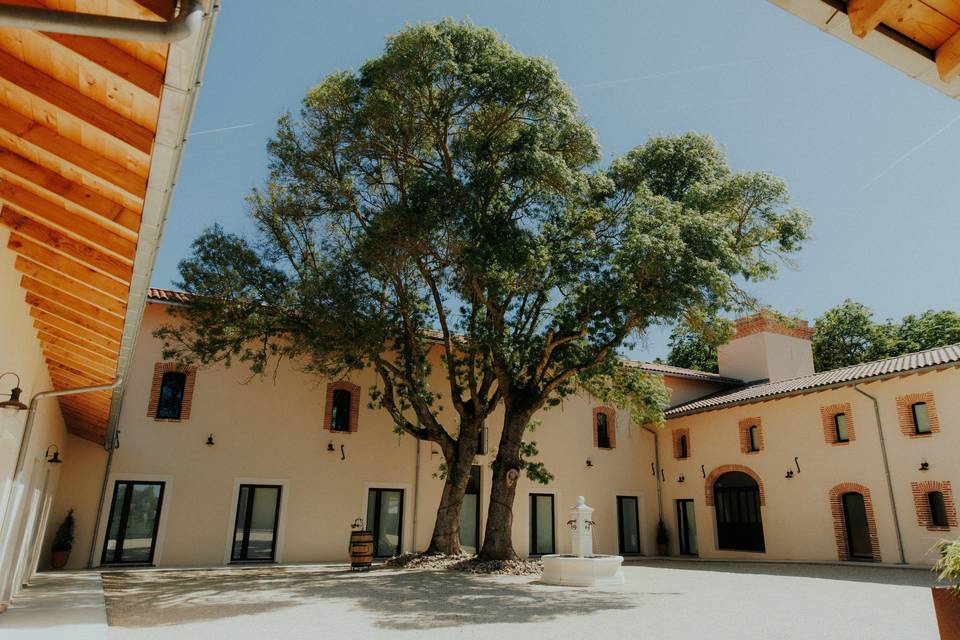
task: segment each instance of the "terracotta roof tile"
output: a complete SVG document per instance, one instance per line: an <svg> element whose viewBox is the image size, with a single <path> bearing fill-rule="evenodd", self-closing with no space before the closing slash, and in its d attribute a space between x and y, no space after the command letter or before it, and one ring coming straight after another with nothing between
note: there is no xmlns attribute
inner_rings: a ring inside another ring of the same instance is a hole
<svg viewBox="0 0 960 640"><path fill-rule="evenodd" d="M960 344L956 344L822 372L778 382L757 384L717 394L670 408L665 413L667 419L778 397L798 394L818 389L854 383L868 379L893 375L906 372L948 365L960 366Z"/></svg>

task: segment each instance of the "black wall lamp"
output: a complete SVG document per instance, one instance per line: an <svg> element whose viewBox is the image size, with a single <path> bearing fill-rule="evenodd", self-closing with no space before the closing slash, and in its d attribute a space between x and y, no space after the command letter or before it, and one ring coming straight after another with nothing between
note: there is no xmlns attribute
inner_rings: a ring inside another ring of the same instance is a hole
<svg viewBox="0 0 960 640"><path fill-rule="evenodd" d="M0 402L0 408L6 415L12 415L19 411L29 409L20 399L22 391L20 387L20 380L19 375L11 371L0 374L0 379L6 376L11 375L16 378L16 383L9 393L5 394L0 394L0 396L7 396L9 399Z"/></svg>
<svg viewBox="0 0 960 640"><path fill-rule="evenodd" d="M587 468L588 467L593 467L593 463L591 458L587 458L585 462Z"/></svg>
<svg viewBox="0 0 960 640"><path fill-rule="evenodd" d="M920 464L919 471L928 471L930 467L928 462L924 459L923 459Z"/></svg>
<svg viewBox="0 0 960 640"><path fill-rule="evenodd" d="M794 477L794 472L792 469L788 469L785 475L785 478L789 479Z"/></svg>
<svg viewBox="0 0 960 640"><path fill-rule="evenodd" d="M214 446L215 444L214 438L212 432L208 437L205 443L208 446Z"/></svg>
<svg viewBox="0 0 960 640"><path fill-rule="evenodd" d="M684 475L681 474L678 478L677 482L679 483L683 483L685 482L685 478Z"/></svg>
<svg viewBox="0 0 960 640"><path fill-rule="evenodd" d="M51 464L60 464L64 461L60 458L60 454L59 447L55 444L50 444L45 453L46 461ZM52 454L50 453L52 448L54 450Z"/></svg>
<svg viewBox="0 0 960 640"><path fill-rule="evenodd" d="M329 443L328 441L327 450L329 452L334 452L335 450L334 445L332 441L330 441Z"/></svg>

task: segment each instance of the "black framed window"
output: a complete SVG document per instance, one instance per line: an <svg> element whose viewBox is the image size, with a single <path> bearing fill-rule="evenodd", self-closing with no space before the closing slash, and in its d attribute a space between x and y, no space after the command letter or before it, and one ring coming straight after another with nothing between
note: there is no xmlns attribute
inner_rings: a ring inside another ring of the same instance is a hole
<svg viewBox="0 0 960 640"><path fill-rule="evenodd" d="M550 494L530 494L530 555L534 556L555 553L554 508L554 496Z"/></svg>
<svg viewBox="0 0 960 640"><path fill-rule="evenodd" d="M374 557L387 557L399 555L402 551L403 513L404 491L399 489L392 489L370 488L368 493L366 526L374 533Z"/></svg>
<svg viewBox="0 0 960 640"><path fill-rule="evenodd" d="M611 448L611 444L609 432L608 416L604 413L596 413L597 446L600 448Z"/></svg>
<svg viewBox="0 0 960 640"><path fill-rule="evenodd" d="M271 562L275 561L277 528L278 526L282 487L278 485L259 485L243 484L239 487L234 536L231 554L231 562Z"/></svg>
<svg viewBox="0 0 960 640"><path fill-rule="evenodd" d="M846 414L842 413L834 414L834 422L836 441L839 442L849 442L849 434Z"/></svg>
<svg viewBox="0 0 960 640"><path fill-rule="evenodd" d="M460 541L462 546L475 550L480 549L480 501L481 469L480 465L472 465L460 512Z"/></svg>
<svg viewBox="0 0 960 640"><path fill-rule="evenodd" d="M162 374L156 417L162 419L180 420L186 382L186 374L182 372L169 371Z"/></svg>
<svg viewBox="0 0 960 640"><path fill-rule="evenodd" d="M927 493L927 499L930 511L931 520L930 521L931 526L945 528L949 526L945 501L942 492L938 491L932 491Z"/></svg>
<svg viewBox="0 0 960 640"><path fill-rule="evenodd" d="M754 425L749 427L748 432L748 439L749 451L754 452L760 451L759 434L759 430L758 426Z"/></svg>
<svg viewBox="0 0 960 640"><path fill-rule="evenodd" d="M688 437L685 433L679 437L679 458L689 458Z"/></svg>
<svg viewBox="0 0 960 640"><path fill-rule="evenodd" d="M152 564L154 556L165 484L161 482L116 481L111 503L105 539L101 557L101 564Z"/></svg>
<svg viewBox="0 0 960 640"><path fill-rule="evenodd" d="M920 434L924 434L931 433L931 427L929 419L928 408L927 403L923 402L919 402L912 405L912 413L914 424L915 433Z"/></svg>
<svg viewBox="0 0 960 640"><path fill-rule="evenodd" d="M619 549L620 554L640 554L640 544L639 515L638 500L637 496L617 496L618 535Z"/></svg>
<svg viewBox="0 0 960 640"><path fill-rule="evenodd" d="M346 432L350 430L350 419L351 403L352 399L350 391L343 389L337 389L333 391L331 421L330 429L333 431L342 431Z"/></svg>

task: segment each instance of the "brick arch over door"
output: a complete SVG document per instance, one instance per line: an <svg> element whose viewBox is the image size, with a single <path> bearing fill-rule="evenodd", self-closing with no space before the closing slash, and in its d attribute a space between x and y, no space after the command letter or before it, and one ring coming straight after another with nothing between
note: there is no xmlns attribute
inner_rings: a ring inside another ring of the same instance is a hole
<svg viewBox="0 0 960 640"><path fill-rule="evenodd" d="M707 506L715 506L713 491L714 485L718 478L724 474L730 472L741 472L751 477L757 484L759 491L760 506L766 506L764 485L762 480L758 474L748 467L737 464L729 464L717 467L710 472L705 480L705 501Z"/></svg>
<svg viewBox="0 0 960 640"><path fill-rule="evenodd" d="M846 527L843 511L842 496L847 493L858 493L863 496L873 559L879 562L881 557L874 510L869 488L857 483L847 482L834 486L829 492L829 498L833 521L835 538L839 560L850 560L850 552L848 547Z"/></svg>

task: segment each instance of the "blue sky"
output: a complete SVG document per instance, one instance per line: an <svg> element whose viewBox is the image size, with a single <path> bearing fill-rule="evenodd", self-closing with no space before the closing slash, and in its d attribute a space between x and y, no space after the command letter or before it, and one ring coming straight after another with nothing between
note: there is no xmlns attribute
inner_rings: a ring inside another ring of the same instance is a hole
<svg viewBox="0 0 960 640"><path fill-rule="evenodd" d="M668 0L432 1L268 2L233 0L220 13L194 122L153 279L154 286L169 287L178 280L177 264L201 230L215 221L236 232L247 228L244 195L265 178L265 144L283 110L296 110L304 92L334 70L353 69L381 51L385 36L413 22L466 17L500 32L520 52L549 57L572 88L589 123L597 130L606 161L641 143L652 135L696 130L710 133L724 145L733 168L769 170L787 180L794 201L814 216L813 237L796 260L796 268L752 289L765 304L811 319L849 296L872 307L881 319L934 308L960 308L960 276L956 255L960 233L960 104L762 0ZM666 354L665 333L656 331L631 355L650 358Z"/></svg>

